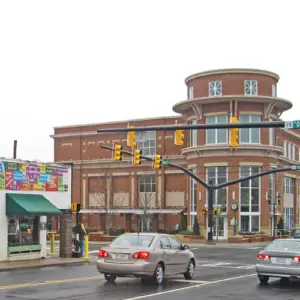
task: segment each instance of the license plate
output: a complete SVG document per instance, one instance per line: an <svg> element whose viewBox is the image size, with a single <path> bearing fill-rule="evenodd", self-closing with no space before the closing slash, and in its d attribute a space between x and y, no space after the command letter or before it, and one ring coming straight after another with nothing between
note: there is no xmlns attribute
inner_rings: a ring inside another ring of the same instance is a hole
<svg viewBox="0 0 300 300"><path fill-rule="evenodd" d="M120 255L120 253L116 255L116 259L123 260L128 260L128 254L125 254L121 253Z"/></svg>
<svg viewBox="0 0 300 300"><path fill-rule="evenodd" d="M277 257L276 259L276 263L279 264L290 264L290 259L286 258Z"/></svg>

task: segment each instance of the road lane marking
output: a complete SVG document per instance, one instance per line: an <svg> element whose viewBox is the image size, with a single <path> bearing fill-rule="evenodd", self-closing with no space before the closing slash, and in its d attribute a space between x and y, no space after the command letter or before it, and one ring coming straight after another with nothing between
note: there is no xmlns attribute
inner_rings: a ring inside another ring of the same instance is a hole
<svg viewBox="0 0 300 300"><path fill-rule="evenodd" d="M73 278L69 279L55 280L51 280L43 282L35 282L10 285L4 286L0 286L0 290L17 289L21 288L38 286L45 285L58 284L62 283L75 282L91 280L101 279L105 278L102 276L90 276L92 277Z"/></svg>
<svg viewBox="0 0 300 300"><path fill-rule="evenodd" d="M222 283L228 281L236 280L257 275L257 273L252 273L254 274L249 274L235 277L231 277L229 278L206 282L207 283L198 284L191 286L175 289L161 292L150 294L139 296L131 298L123 299L126 300L135 300L148 298L162 295L166 294L179 292L185 290L196 288L204 286L213 284Z"/></svg>
<svg viewBox="0 0 300 300"><path fill-rule="evenodd" d="M187 284L189 283L194 284L192 283L201 284L208 283L209 281L193 280L178 279L174 279L170 281L174 282L178 282L187 283Z"/></svg>

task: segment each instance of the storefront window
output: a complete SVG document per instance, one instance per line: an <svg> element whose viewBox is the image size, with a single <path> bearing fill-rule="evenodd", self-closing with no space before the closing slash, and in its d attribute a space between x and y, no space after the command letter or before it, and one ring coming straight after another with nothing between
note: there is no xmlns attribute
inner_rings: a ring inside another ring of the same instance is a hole
<svg viewBox="0 0 300 300"><path fill-rule="evenodd" d="M37 244L38 244L38 231L39 217L9 217L8 220L8 246L28 245Z"/></svg>

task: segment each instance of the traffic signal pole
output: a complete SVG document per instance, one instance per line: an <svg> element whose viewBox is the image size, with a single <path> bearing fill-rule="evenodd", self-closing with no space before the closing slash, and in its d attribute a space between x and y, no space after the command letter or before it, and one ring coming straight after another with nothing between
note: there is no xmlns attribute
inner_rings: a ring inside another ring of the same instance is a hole
<svg viewBox="0 0 300 300"><path fill-rule="evenodd" d="M175 164L168 162L162 165L169 166L181 170L186 174L190 176L200 184L206 188L208 197L207 201L208 203L208 226L209 230L208 235L208 242L213 242L213 194L215 190L239 183L256 178L275 173L287 171L291 171L300 170L300 165L282 168L277 169L273 169L265 171L241 178L223 183L215 185L210 185L208 184L189 170L179 165ZM114 148L109 146L101 145L100 147L104 149L114 151ZM141 159L142 158L148 161L151 161L155 160L151 157L141 155ZM133 156L132 152L121 150L122 153L127 154Z"/></svg>
<svg viewBox="0 0 300 300"><path fill-rule="evenodd" d="M203 124L190 124L182 125L184 124L166 125L150 126L138 127L134 127L134 129L130 128L111 128L101 129L97 130L97 133L120 132L128 132L133 130L137 132L138 131L161 131L176 130L199 129L207 129L242 128L299 128L297 127L291 127L290 121L270 121L268 122L241 123L237 123ZM300 123L299 126L300 128Z"/></svg>

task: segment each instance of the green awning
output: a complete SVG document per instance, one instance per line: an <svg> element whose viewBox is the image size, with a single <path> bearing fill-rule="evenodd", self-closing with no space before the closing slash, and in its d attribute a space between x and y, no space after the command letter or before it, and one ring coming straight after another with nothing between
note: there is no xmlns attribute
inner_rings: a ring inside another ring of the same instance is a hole
<svg viewBox="0 0 300 300"><path fill-rule="evenodd" d="M10 193L6 193L6 216L18 216L27 215L31 216L52 215L61 215L62 213L60 209L59 209L43 196L38 194L28 194Z"/></svg>

